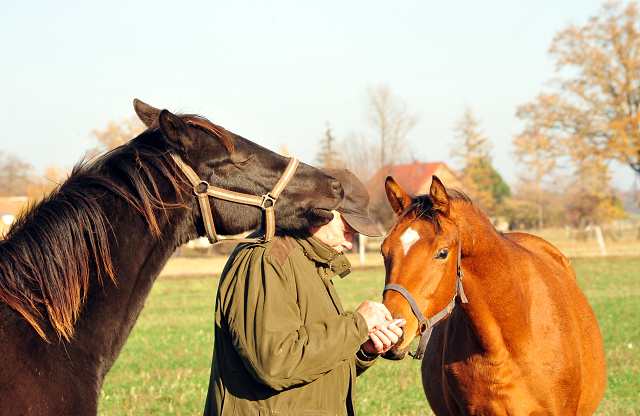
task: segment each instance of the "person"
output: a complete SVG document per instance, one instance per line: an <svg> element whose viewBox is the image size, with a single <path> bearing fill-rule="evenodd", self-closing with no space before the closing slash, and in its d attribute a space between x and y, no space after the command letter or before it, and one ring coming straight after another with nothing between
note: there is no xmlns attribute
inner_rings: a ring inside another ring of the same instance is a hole
<svg viewBox="0 0 640 416"><path fill-rule="evenodd" d="M353 312L344 310L332 280L336 277L344 278L349 272L350 264L343 251L352 247L356 232L371 236L382 236L368 212L369 195L366 189L353 173L345 169L324 170L341 182L345 195L332 220L326 225L285 235L279 232L270 242L238 244L222 272L215 308L215 335L211 374L204 415L351 415L355 414L355 378L375 363L379 355L392 347L402 334L403 322L396 324L383 303L365 301Z"/></svg>

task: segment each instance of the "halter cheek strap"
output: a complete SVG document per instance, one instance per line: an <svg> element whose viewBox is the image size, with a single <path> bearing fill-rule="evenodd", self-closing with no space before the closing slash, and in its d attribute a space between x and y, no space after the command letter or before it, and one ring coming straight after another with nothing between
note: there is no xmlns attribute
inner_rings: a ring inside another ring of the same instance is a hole
<svg viewBox="0 0 640 416"><path fill-rule="evenodd" d="M265 195L257 196L240 193L211 186L205 181L201 180L192 168L188 165L173 151L171 156L193 186L193 191L198 199L207 237L212 245L219 242L265 242L270 240L275 234L275 216L274 209L276 200L293 176L299 164L298 159L291 157L287 167L279 180L271 191ZM216 198L247 205L259 206L265 212L266 224L265 234L263 238L221 239L216 232L211 208L209 200L210 196Z"/></svg>
<svg viewBox="0 0 640 416"><path fill-rule="evenodd" d="M458 295L463 303L469 303L464 291L462 281L464 273L461 267L461 231L460 238L457 263L457 269L456 288L451 302L441 311L429 319L426 319L420 310L415 300L408 290L398 284L389 284L385 286L383 293L389 290L393 290L403 295L410 305L414 314L418 319L421 332L420 334L421 338L416 349L409 352L409 355L416 359L422 359L423 357L434 326L451 313L455 306L455 300Z"/></svg>

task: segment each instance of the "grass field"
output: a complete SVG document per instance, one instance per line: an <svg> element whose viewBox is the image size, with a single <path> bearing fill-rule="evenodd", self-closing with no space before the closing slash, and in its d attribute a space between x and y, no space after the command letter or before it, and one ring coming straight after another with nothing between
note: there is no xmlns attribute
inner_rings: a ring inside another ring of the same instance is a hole
<svg viewBox="0 0 640 416"><path fill-rule="evenodd" d="M213 277L223 263L201 267L195 260L176 259L171 261L162 277L157 281L129 340L112 370L107 376L101 395L99 415L200 415L204 406L208 381L213 342L213 312L218 279ZM596 314L604 340L608 369L608 385L597 415L640 415L640 327L637 320L640 315L640 256L604 258L573 258L572 262L580 283ZM421 384L419 362L406 359L398 362L382 360L358 379L357 406L360 415L431 415ZM356 269L347 279L335 282L346 308L355 309L363 299L380 300L384 274L381 268Z"/></svg>

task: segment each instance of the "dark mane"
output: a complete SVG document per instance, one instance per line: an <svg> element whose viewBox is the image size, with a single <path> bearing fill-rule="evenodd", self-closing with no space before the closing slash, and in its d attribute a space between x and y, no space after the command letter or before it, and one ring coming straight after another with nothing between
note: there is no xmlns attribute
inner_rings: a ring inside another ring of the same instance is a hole
<svg viewBox="0 0 640 416"><path fill-rule="evenodd" d="M33 327L42 338L48 340L43 326L47 318L59 338L69 341L74 332L74 326L88 291L90 273L95 272L101 284L105 277L114 279L109 243L110 227L108 219L100 204L101 198L114 198L122 200L143 216L153 237L161 237L156 216L158 212L186 206L182 198L190 187L185 178L177 170L169 155L170 149L159 128L151 128L132 141L91 161L83 161L76 165L68 179L37 204L29 206L19 217L0 244L0 258L12 260L0 263L0 300L20 313ZM180 117L187 123L211 133L231 152L234 146L225 130L198 116L187 115ZM163 201L156 179L158 172L160 177L168 182L177 202L169 203ZM95 271L90 267L95 262Z"/></svg>
<svg viewBox="0 0 640 416"><path fill-rule="evenodd" d="M403 211L398 217L396 223L399 223L406 215L412 215L414 219L429 220L439 234L442 230L439 218L434 209L430 196L425 194L425 195L412 196L412 201ZM447 189L447 194L451 201L459 201L473 206L474 205L470 198L463 192L455 189Z"/></svg>

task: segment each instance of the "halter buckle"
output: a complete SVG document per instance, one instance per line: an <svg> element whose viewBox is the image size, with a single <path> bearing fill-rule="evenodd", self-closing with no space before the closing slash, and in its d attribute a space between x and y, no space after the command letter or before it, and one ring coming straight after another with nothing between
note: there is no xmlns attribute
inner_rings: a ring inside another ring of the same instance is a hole
<svg viewBox="0 0 640 416"><path fill-rule="evenodd" d="M274 206L276 201L276 198L272 197L270 193L265 194L267 195L262 195L262 202L260 206L263 210ZM267 205L267 201L270 201L270 205L268 207Z"/></svg>

